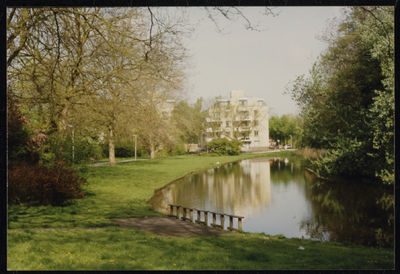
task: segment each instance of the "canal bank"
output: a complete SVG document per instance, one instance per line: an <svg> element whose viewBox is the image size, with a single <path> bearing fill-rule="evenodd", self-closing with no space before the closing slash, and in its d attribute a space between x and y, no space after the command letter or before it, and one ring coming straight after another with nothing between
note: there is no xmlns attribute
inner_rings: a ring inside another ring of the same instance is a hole
<svg viewBox="0 0 400 274"><path fill-rule="evenodd" d="M287 239L263 233L235 233L228 235L176 238L156 235L136 228L126 229L104 227L116 225L110 218L147 218L164 216L144 202L153 195L153 190L162 187L174 179L189 173L194 170L200 170L214 165L243 159L245 155L217 157L206 157L193 155L179 158L121 163L115 167L103 166L89 168L87 191L86 197L63 207L40 206L36 207L12 206L8 208L8 218L9 228L25 228L20 230L8 229L8 268L13 270L174 270L257 269L261 270L288 269L391 269L393 265L393 249L384 249L360 247L353 244L326 243L299 239ZM97 229L58 229L40 230L52 227L100 227ZM299 245L306 249L299 250ZM40 228L34 230L28 228Z"/></svg>

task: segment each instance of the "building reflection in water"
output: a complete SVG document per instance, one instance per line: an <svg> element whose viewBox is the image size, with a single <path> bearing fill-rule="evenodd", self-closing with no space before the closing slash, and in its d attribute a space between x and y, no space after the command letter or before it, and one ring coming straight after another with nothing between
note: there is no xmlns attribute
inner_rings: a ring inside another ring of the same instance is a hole
<svg viewBox="0 0 400 274"><path fill-rule="evenodd" d="M170 185L164 189L155 193L150 203L155 209L164 213L169 213L169 208L168 204L176 204L211 211L237 215L248 217L253 214L256 214L258 210L267 205L271 202L270 161L265 159L250 159L239 162L231 163L186 177Z"/></svg>
<svg viewBox="0 0 400 274"><path fill-rule="evenodd" d="M318 182L313 175L305 171L299 159L293 158L254 158L224 165L186 177L171 184L164 189L155 193L149 204L159 211L169 214L169 204L176 204L216 212L244 216L243 225L244 231L253 232L264 232L271 235L282 234L288 237L300 237L331 241L349 241L359 244L386 246L393 246L393 206L382 206L379 202L386 195L393 195L391 191L365 185L361 193L359 184L347 182L342 184Z"/></svg>

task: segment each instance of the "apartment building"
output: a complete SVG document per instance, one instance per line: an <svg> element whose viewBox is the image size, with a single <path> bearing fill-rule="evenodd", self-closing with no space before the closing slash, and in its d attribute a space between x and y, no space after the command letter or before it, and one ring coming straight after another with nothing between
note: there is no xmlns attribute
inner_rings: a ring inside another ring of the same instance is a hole
<svg viewBox="0 0 400 274"><path fill-rule="evenodd" d="M269 148L269 140L268 107L264 101L265 99L245 97L244 91L231 91L229 99L221 99L208 109L208 117L206 121L207 126L205 140L210 141L216 138L223 138L241 140L244 144L242 150L246 151L255 149L256 148Z"/></svg>

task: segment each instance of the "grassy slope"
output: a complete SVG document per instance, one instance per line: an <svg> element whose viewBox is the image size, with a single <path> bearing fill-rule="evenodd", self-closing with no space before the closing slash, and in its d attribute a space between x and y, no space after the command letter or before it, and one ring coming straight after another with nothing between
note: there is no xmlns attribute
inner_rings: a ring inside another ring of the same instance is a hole
<svg viewBox="0 0 400 274"><path fill-rule="evenodd" d="M9 228L57 227L80 227L114 225L108 218L117 218L163 216L163 214L157 212L145 202L152 197L155 189L162 188L170 182L193 171L212 167L217 161L221 164L255 156L248 154L234 156L208 157L192 155L151 160L144 160L133 162L121 163L114 167L107 166L89 167L89 184L86 190L88 194L85 199L77 200L75 204L64 207L41 206L37 207L13 206L9 207ZM289 155L293 152L284 152Z"/></svg>
<svg viewBox="0 0 400 274"><path fill-rule="evenodd" d="M48 270L55 269L60 270L99 269L103 270L124 269L290 269L392 269L394 252L389 250L350 246L334 243L322 243L297 239L279 239L270 235L267 241L264 234L248 233L214 237L174 238L160 237L135 229L102 228L94 230L8 230L8 269L17 270ZM253 155L242 155L231 157L201 157L192 155L183 157L158 159L151 161L140 161L120 164L115 167L101 166L90 169L88 196L72 205L64 207L34 207L14 206L9 208L9 228L105 226L114 225L106 218L140 217L163 216L147 205L146 201L153 195L154 189L161 188L171 181L192 171L210 167L217 162L222 163L250 157ZM300 245L306 248L302 251L297 249Z"/></svg>

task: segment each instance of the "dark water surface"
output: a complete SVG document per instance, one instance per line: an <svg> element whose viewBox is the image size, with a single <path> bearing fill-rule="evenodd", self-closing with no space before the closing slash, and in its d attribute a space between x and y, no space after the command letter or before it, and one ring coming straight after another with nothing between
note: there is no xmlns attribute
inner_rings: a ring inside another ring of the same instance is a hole
<svg viewBox="0 0 400 274"><path fill-rule="evenodd" d="M228 164L189 176L170 185L166 188L155 193L150 203L157 211L169 214L169 203L205 210L243 216L243 230L249 232L263 232L271 235L282 234L287 237L309 238L328 241L350 242L363 245L389 247L393 246L394 238L394 214L393 205L388 208L379 202L384 195L393 195L393 190L379 188L357 183L342 183L322 182L303 169L299 157L290 158L256 158Z"/></svg>

